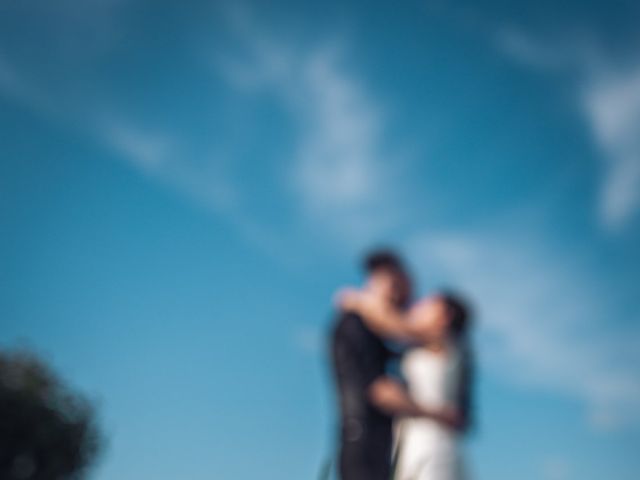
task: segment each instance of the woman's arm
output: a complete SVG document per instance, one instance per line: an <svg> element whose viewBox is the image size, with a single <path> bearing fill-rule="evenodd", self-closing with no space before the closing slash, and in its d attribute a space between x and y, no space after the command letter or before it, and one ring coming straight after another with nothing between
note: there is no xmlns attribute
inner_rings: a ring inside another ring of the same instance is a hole
<svg viewBox="0 0 640 480"><path fill-rule="evenodd" d="M388 377L384 377L375 381L371 386L369 390L370 399L374 405L391 415L422 417L430 418L450 428L457 430L464 429L463 420L460 414L456 409L452 408L430 409L422 407L412 400L406 389L397 382Z"/></svg>
<svg viewBox="0 0 640 480"><path fill-rule="evenodd" d="M407 320L407 314L388 304L383 300L376 296L361 290L349 289L345 289L337 294L337 300L339 305L343 310L352 311L359 314L370 329L381 336L404 342L408 342L419 341L423 335L421 329Z"/></svg>

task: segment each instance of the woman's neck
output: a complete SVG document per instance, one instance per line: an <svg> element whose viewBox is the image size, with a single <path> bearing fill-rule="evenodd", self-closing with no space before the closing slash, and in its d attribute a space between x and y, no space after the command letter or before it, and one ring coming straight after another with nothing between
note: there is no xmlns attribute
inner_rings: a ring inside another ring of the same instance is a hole
<svg viewBox="0 0 640 480"><path fill-rule="evenodd" d="M449 341L445 338L440 339L434 339L428 342L424 346L424 348L432 353L440 355L445 355L449 348Z"/></svg>

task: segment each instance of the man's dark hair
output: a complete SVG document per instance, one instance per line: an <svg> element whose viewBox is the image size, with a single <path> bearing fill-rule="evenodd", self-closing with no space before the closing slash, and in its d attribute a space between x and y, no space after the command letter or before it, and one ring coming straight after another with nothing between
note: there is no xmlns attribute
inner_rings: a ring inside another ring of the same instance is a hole
<svg viewBox="0 0 640 480"><path fill-rule="evenodd" d="M370 275L375 272L383 270L391 273L395 279L395 291L396 289L395 302L399 308L407 308L411 302L413 294L412 279L400 256L390 249L378 249L371 252L365 256L363 266L366 273Z"/></svg>
<svg viewBox="0 0 640 480"><path fill-rule="evenodd" d="M371 252L366 255L364 261L364 268L367 273L372 273L375 271L382 269L404 271L404 264L398 255L390 249L379 249Z"/></svg>

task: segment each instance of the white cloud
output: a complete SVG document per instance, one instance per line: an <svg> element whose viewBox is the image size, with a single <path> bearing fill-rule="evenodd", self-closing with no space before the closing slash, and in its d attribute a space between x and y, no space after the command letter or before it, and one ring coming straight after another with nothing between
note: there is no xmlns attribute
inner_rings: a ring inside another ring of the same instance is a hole
<svg viewBox="0 0 640 480"><path fill-rule="evenodd" d="M0 57L0 92L12 101L25 107L46 119L60 125L64 125L92 139L98 144L111 150L121 159L128 162L143 174L148 175L178 190L217 213L223 213L231 217L237 213L233 211L236 205L238 192L223 171L217 167L220 159L214 157L197 165L194 159L180 150L178 141L170 133L154 131L153 129L142 127L124 116L105 115L103 111L94 109L66 108L64 100L48 95L29 81L29 76L22 72L18 72L14 67ZM229 218L232 222L243 226L242 231L246 231L247 218Z"/></svg>
<svg viewBox="0 0 640 480"><path fill-rule="evenodd" d="M583 92L583 104L596 139L606 156L606 171L601 193L599 209L600 216L605 225L610 228L617 228L621 226L635 214L640 205L640 65L626 74L607 74L605 78L594 79L588 83Z"/></svg>
<svg viewBox="0 0 640 480"><path fill-rule="evenodd" d="M180 139L173 134L140 125L123 114L114 114L112 109L93 106L91 102L69 105L65 98L52 95L36 81L28 71L19 70L0 53L0 93L10 101L22 106L47 120L70 129L79 135L83 135L115 153L116 157L128 162L140 172L177 190L207 208L220 214L224 214L231 223L237 226L241 234L249 233L255 235L259 228L250 226L250 220L236 210L238 197L238 191L223 170L217 166L222 162L214 152L204 161L180 149Z"/></svg>
<svg viewBox="0 0 640 480"><path fill-rule="evenodd" d="M182 152L176 141L170 134L145 130L121 120L105 122L97 130L100 141L113 150L122 158L138 168L141 172L154 177L173 188L177 189L204 206L216 212L233 216L237 214L238 192L223 170L217 166L221 163L219 158L210 158L200 162Z"/></svg>
<svg viewBox="0 0 640 480"><path fill-rule="evenodd" d="M549 69L552 70L566 66L567 60L566 54L562 45L543 44L540 40L532 38L517 28L511 27L507 27L498 30L496 36L496 42L497 46L503 53L522 64L529 67L534 67L545 70Z"/></svg>
<svg viewBox="0 0 640 480"><path fill-rule="evenodd" d="M607 298L606 287L595 283L575 262L557 254L551 255L529 241L493 232L490 234L462 234L419 236L409 243L408 250L415 263L432 274L438 274L472 296L480 313L481 338L492 343L482 345L486 367L516 383L549 390L582 399L586 402L590 424L598 428L610 428L629 422L640 422L640 380L636 377L640 364L640 353L636 348L640 339L640 331L624 331L614 335L611 326L601 324L621 314Z"/></svg>
<svg viewBox="0 0 640 480"><path fill-rule="evenodd" d="M496 41L498 49L519 63L541 71L567 75L579 94L575 100L584 113L585 120L592 133L594 142L603 154L604 171L598 196L597 215L602 226L611 231L619 229L632 219L640 208L640 65L636 64L631 67L615 64L591 42L587 42L582 38L566 38L546 39L536 38L516 28L507 28L497 32Z"/></svg>
<svg viewBox="0 0 640 480"><path fill-rule="evenodd" d="M384 205L386 190L385 183L390 180L382 153L381 140L384 136L384 123L381 109L352 77L339 66L339 50L328 48L314 53L305 63L302 75L306 97L304 108L306 131L301 139L293 174L294 188L308 211L316 217L332 219L343 230L351 225L367 237L384 227L386 210Z"/></svg>
<svg viewBox="0 0 640 480"><path fill-rule="evenodd" d="M399 158L391 158L384 149L385 117L380 106L345 66L346 42L336 37L327 38L316 48L296 48L261 30L250 11L237 5L229 5L225 8L230 27L228 48L218 50L213 57L217 69L236 93L247 95L265 92L274 97L291 116L297 129L294 135L293 158L286 159L285 173L273 188L291 195L299 224L315 232L320 231L353 247L367 243L393 224L394 212L391 163ZM39 79L37 66L19 63L20 69L0 52L0 92L12 101L22 105L51 121L91 138L110 149L141 172L174 188L219 213L223 213L242 232L273 237L264 226L254 225L250 212L238 212L239 191L219 165L218 157L233 156L233 148L210 153L211 159L197 158L180 148L184 141L179 134L135 121L123 111L113 112L109 106L96 104L94 98L85 99L54 94ZM43 34L53 44L61 46L54 55L64 57L74 71L118 39L112 26L119 3L113 0L105 10L108 15L104 28L97 29L90 48L78 49L66 41L69 37L87 35L85 30L70 32L50 25ZM69 74L64 71L61 92L74 91L73 85L83 79L65 77ZM67 21L73 18L73 12L58 12ZM86 15L100 12L91 6ZM277 244L278 240L271 238L270 243Z"/></svg>
<svg viewBox="0 0 640 480"><path fill-rule="evenodd" d="M239 193L221 166L223 162L216 156L204 159L197 158L185 152L176 138L169 133L143 129L125 120L120 119L116 120L111 119L107 121L96 122L96 134L100 142L117 153L119 157L130 163L143 173L150 176L185 195L204 207L216 213L225 215L232 224L237 227L241 234L257 235L258 227L250 227L250 221L241 214L238 209Z"/></svg>
<svg viewBox="0 0 640 480"><path fill-rule="evenodd" d="M144 171L153 173L159 171L167 160L171 152L171 143L169 139L166 135L153 134L148 132L144 132L134 127L118 122L112 122L101 129L105 141L119 153L138 166Z"/></svg>
<svg viewBox="0 0 640 480"><path fill-rule="evenodd" d="M286 179L300 209L301 219L347 239L358 241L370 238L390 225L392 204L390 159L386 155L384 141L385 120L382 108L342 63L346 45L336 37L324 42L320 47L297 52L263 32L245 9L230 8L229 13L234 33L242 45L241 54L231 58L227 52L215 55L215 64L218 71L239 94L252 94L266 91L281 100L282 108L292 115L300 129L296 141L296 152L289 164L289 175Z"/></svg>
<svg viewBox="0 0 640 480"><path fill-rule="evenodd" d="M291 80L292 70L296 59L292 50L283 43L280 43L259 28L250 10L240 3L226 3L222 9L230 29L230 34L234 40L229 48L214 52L214 66L234 88L241 90L248 91L264 88L284 89L285 84Z"/></svg>

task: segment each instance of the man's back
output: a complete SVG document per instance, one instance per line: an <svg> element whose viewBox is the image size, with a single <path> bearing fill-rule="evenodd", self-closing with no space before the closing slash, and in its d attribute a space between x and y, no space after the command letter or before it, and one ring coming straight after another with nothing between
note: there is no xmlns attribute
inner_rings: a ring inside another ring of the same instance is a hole
<svg viewBox="0 0 640 480"><path fill-rule="evenodd" d="M332 356L340 403L341 425L340 471L342 480L388 480L390 471L391 439L391 418L381 412L370 404L367 393L369 387L374 380L384 374L389 352L380 338L373 334L358 315L351 313L339 313L332 337Z"/></svg>

